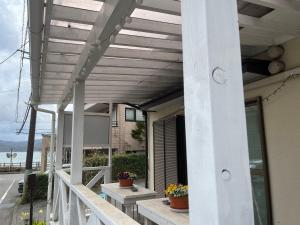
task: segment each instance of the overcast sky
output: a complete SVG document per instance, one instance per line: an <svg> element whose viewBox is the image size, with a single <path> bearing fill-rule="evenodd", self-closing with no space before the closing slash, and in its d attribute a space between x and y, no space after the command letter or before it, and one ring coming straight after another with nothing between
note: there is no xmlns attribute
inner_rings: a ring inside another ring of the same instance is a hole
<svg viewBox="0 0 300 225"><path fill-rule="evenodd" d="M19 52L0 66L0 140L15 141L20 141L27 140L27 134L16 135L16 131L21 125L26 107L24 102L27 101L30 94L30 89L29 60L24 59L24 68L22 76L20 94L18 123L15 121L16 115L17 93L19 70L20 53ZM0 40L0 62L13 52L20 47L21 43L22 18L23 6L23 0L1 0L0 9L0 27L1 31ZM37 133L46 132L49 132L51 127L51 118L47 115L38 113L37 128ZM24 132L28 133L29 118L28 120ZM40 139L41 135L37 134L35 138ZM26 22L27 20L27 12L26 14Z"/></svg>

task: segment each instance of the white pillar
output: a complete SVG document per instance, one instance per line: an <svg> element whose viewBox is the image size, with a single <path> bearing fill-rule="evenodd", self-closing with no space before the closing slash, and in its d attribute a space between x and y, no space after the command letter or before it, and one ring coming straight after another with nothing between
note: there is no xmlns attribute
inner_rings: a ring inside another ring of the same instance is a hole
<svg viewBox="0 0 300 225"><path fill-rule="evenodd" d="M82 182L83 153L83 144L84 122L84 107L85 85L85 81L77 81L74 86L73 95L73 107L72 128L72 132L71 155L71 178L70 180L72 185L81 184ZM70 206L69 225L79 225L77 206L77 198L75 194L70 190L69 208Z"/></svg>
<svg viewBox="0 0 300 225"><path fill-rule="evenodd" d="M57 122L56 147L56 154L55 169L60 169L62 168L63 150L63 144L64 120L64 112L63 110L59 110L58 113Z"/></svg>
<svg viewBox="0 0 300 225"><path fill-rule="evenodd" d="M56 139L56 143L55 166L55 170L59 170L62 169L63 148L63 144L64 120L64 111L62 110L58 110L57 120ZM54 192L53 211L53 220L56 221L59 215L58 214L58 203L57 205L58 199L56 199L56 198L58 194L59 187L58 178L56 177L54 181Z"/></svg>
<svg viewBox="0 0 300 225"><path fill-rule="evenodd" d="M236 0L183 0L182 6L183 57L184 61L184 89L186 124L186 135L190 207L190 225L254 225L253 212L247 139L242 78L239 32Z"/></svg>
<svg viewBox="0 0 300 225"><path fill-rule="evenodd" d="M109 131L109 141L108 158L108 165L109 169L107 170L105 174L105 178L104 183L111 183L112 179L112 115L113 105L110 101L109 106L109 124L110 122Z"/></svg>

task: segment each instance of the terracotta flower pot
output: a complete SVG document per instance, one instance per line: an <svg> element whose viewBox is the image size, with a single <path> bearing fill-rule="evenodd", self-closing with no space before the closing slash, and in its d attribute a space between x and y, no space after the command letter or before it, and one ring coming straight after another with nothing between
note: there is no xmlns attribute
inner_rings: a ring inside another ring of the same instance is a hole
<svg viewBox="0 0 300 225"><path fill-rule="evenodd" d="M180 197L170 197L172 196L169 197L170 201L170 207L176 209L187 209L189 208L188 201L188 196Z"/></svg>
<svg viewBox="0 0 300 225"><path fill-rule="evenodd" d="M122 187L128 187L133 186L133 179L127 178L129 179L119 179L119 186Z"/></svg>

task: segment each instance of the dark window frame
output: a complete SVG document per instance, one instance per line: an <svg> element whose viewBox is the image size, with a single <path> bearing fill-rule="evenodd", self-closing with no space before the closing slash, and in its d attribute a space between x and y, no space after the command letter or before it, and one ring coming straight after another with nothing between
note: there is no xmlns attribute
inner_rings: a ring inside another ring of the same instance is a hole
<svg viewBox="0 0 300 225"><path fill-rule="evenodd" d="M145 122L145 117L144 120L137 120L137 109L128 107L125 107L125 121L130 122ZM134 119L133 120L129 119L128 120L126 115L127 115L126 111L128 110L130 110L134 111Z"/></svg>
<svg viewBox="0 0 300 225"><path fill-rule="evenodd" d="M132 108L126 107L125 110L125 121L130 122L136 122L136 112L134 108ZM132 110L134 113L134 119L132 120L127 118L127 112L126 114L127 110Z"/></svg>
<svg viewBox="0 0 300 225"><path fill-rule="evenodd" d="M256 106L257 106L258 114L258 121L260 132L261 137L260 138L261 140L263 167L262 169L250 169L251 175L260 175L264 177L265 185L266 203L267 211L267 215L268 225L273 225L272 204L271 192L270 183L269 168L267 152L267 147L265 131L264 115L263 108L263 101L261 96L251 99L247 99L245 103L245 107Z"/></svg>

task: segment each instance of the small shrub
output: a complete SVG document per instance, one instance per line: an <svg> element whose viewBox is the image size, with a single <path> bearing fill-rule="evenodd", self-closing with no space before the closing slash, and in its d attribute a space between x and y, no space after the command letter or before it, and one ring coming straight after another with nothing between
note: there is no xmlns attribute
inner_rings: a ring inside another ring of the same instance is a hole
<svg viewBox="0 0 300 225"><path fill-rule="evenodd" d="M145 155L143 154L115 154L112 158L112 178L113 182L118 180L118 175L120 172L127 171L131 172L136 174L138 179L146 177L145 176ZM86 158L85 157L84 166L86 167L108 166L108 160L107 156L94 154ZM84 171L83 174L83 184L87 184L98 172L99 171Z"/></svg>
<svg viewBox="0 0 300 225"><path fill-rule="evenodd" d="M48 175L44 173L38 173L36 177L36 183L33 195L33 200L45 200L47 199L48 181ZM26 185L25 191L22 196L21 203L22 204L28 203L30 201L29 194L28 186Z"/></svg>

